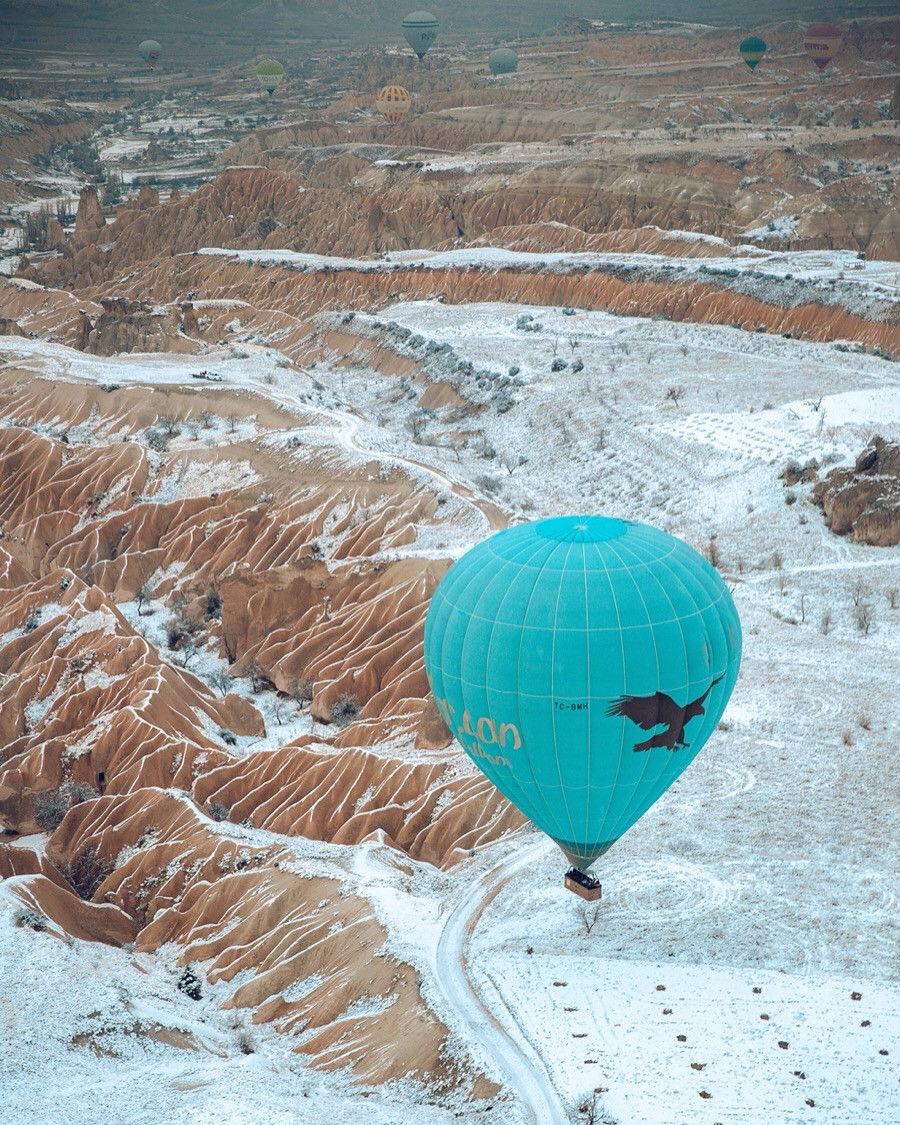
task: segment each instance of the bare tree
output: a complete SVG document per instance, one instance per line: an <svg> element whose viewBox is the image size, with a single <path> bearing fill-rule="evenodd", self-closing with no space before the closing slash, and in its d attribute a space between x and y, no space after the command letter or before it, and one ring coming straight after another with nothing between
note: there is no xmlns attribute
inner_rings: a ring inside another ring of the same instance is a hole
<svg viewBox="0 0 900 1125"><path fill-rule="evenodd" d="M873 615L871 605L865 602L860 601L855 607L854 617L858 630L865 635L869 634L873 621Z"/></svg>
<svg viewBox="0 0 900 1125"><path fill-rule="evenodd" d="M187 668L193 658L197 655L198 647L194 638L189 636L183 640L178 649L175 658L183 668Z"/></svg>
<svg viewBox="0 0 900 1125"><path fill-rule="evenodd" d="M665 399L673 402L676 407L679 405L679 399L685 394L685 387L678 385L671 385L666 389Z"/></svg>
<svg viewBox="0 0 900 1125"><path fill-rule="evenodd" d="M601 903L594 903L593 905L585 904L578 908L578 912L586 934L589 935L600 919L601 913Z"/></svg>
<svg viewBox="0 0 900 1125"><path fill-rule="evenodd" d="M528 463L528 459L524 454L520 454L516 457L512 456L501 460L501 464L506 468L508 473L512 475L516 469Z"/></svg>
<svg viewBox="0 0 900 1125"><path fill-rule="evenodd" d="M599 1091L594 1090L587 1100L578 1106L578 1112L583 1118L585 1125L600 1125L601 1121L602 1106L600 1099Z"/></svg>
<svg viewBox="0 0 900 1125"><path fill-rule="evenodd" d="M891 609L896 609L900 603L900 588L896 587L891 587L886 590L886 596Z"/></svg>
<svg viewBox="0 0 900 1125"><path fill-rule="evenodd" d="M292 682L289 687L288 692L291 699L301 706L312 701L313 696L313 690L314 686L312 680L301 678Z"/></svg>
<svg viewBox="0 0 900 1125"><path fill-rule="evenodd" d="M233 678L225 667L214 670L210 675L208 681L211 686L219 690L224 698L228 693L232 686Z"/></svg>
<svg viewBox="0 0 900 1125"><path fill-rule="evenodd" d="M149 582L145 582L138 590L136 594L137 607L139 616L143 616L143 606L151 601L153 597L153 590Z"/></svg>
<svg viewBox="0 0 900 1125"><path fill-rule="evenodd" d="M829 610L825 610L822 614L820 620L820 632L824 635L828 635L832 621L832 616Z"/></svg>
<svg viewBox="0 0 900 1125"><path fill-rule="evenodd" d="M249 678L251 685L251 689L254 694L258 694L263 688L266 682L266 678L263 670L258 661L254 660L247 666L245 674Z"/></svg>

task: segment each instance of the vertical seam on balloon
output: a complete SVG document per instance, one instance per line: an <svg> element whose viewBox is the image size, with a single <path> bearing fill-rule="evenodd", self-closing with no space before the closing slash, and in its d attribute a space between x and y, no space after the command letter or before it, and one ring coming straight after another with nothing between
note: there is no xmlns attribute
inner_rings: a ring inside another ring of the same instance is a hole
<svg viewBox="0 0 900 1125"><path fill-rule="evenodd" d="M511 803L518 808L512 800L501 788L494 779L483 770L464 746L462 746L458 738L456 740L467 757L476 767L494 788ZM492 547L489 547L489 553L482 564L473 572L476 576L494 562L499 561L504 564L513 561L497 554ZM460 653L464 649L469 627L473 620L483 620L472 613L466 612L466 627L463 632ZM464 705L463 693L465 682L460 668L459 682L460 686L460 697ZM446 629L442 637L441 652L441 666L443 670L444 645L447 634ZM469 587L473 576L468 576L462 588ZM483 590L474 603L473 609L476 608L483 595ZM523 808L521 812L529 819L533 821L533 817L529 816ZM529 558L535 557L541 548L533 553ZM521 785L517 782L517 788L521 790ZM455 602L451 608L458 608ZM528 806L531 807L531 801L527 801Z"/></svg>
<svg viewBox="0 0 900 1125"><path fill-rule="evenodd" d="M710 657L709 662L708 674L714 679L716 674L712 664L713 645L709 625L697 601L690 588L684 581L681 576L666 563L666 568L672 576L683 588L694 605L697 615L700 619L704 637ZM722 676L728 675L730 660L728 653L728 644L726 632L719 607L728 591L722 582L722 589L718 591L715 598L710 597L707 609L714 611L721 630L725 646L725 658ZM694 751L687 764L681 772L680 777L697 757L705 744L705 739L703 744ZM689 693L693 692L693 687Z"/></svg>
<svg viewBox="0 0 900 1125"><path fill-rule="evenodd" d="M532 560L539 555L545 550L545 542L539 543L536 549L531 552L525 562L520 562L518 555L525 555L525 546L516 552L515 556L511 558L499 555L490 544L490 540L488 540L487 545L491 555L486 559L483 567L479 567L479 571L475 571L476 574L491 562L498 561L505 563L514 562L523 567L529 566ZM550 818L555 822L555 816L547 805L539 786L537 784L529 755L528 762L528 769L531 777L535 792L541 800ZM536 585L542 571L542 567L538 567L535 574L533 587L528 603L529 605ZM483 774L501 793L508 800L515 804L487 774ZM468 614L469 621L474 620L487 620L478 616L474 612ZM529 815L523 808L522 810L523 814L535 823L534 817ZM523 629L520 639L519 655L521 652L521 645L524 638L524 631ZM521 728L521 719L518 709L518 702L517 704L517 716L519 720L518 728ZM528 799L527 803L530 809L534 807L532 800ZM465 682L460 673L460 683L461 689ZM516 681L518 686L518 662L516 668ZM480 597L479 597L474 604L473 609L477 608ZM471 755L464 751L469 759L473 760ZM520 783L517 783L519 789L524 792ZM465 632L463 638L465 641ZM476 767L480 769L475 762Z"/></svg>
<svg viewBox="0 0 900 1125"><path fill-rule="evenodd" d="M634 806L643 803L635 797L644 783L652 756L652 752L648 750L645 762L631 798L621 811L615 823L615 831L630 816ZM649 564L644 564L644 568L648 576L658 585L672 610L679 628L685 660L686 674L688 670L688 653L680 623L684 619L679 616L663 584L652 571ZM661 690L661 668L660 655L656 643L656 635L650 623L650 614L640 587L629 569L628 573L634 584L643 605L650 628L657 668L657 691ZM619 836L629 829L654 804L658 797L654 797L650 803L645 805L635 818L618 833ZM660 769L651 783L652 788L649 792L654 792L668 771L668 758L665 765ZM672 573L665 561L671 554L652 560L664 566L666 570ZM628 548L628 544L623 544L623 550L627 550L637 559L633 548ZM692 597L691 600L696 608L696 603ZM669 782L662 791L667 790Z"/></svg>
<svg viewBox="0 0 900 1125"><path fill-rule="evenodd" d="M561 599L563 584L562 576L566 574L568 561L573 542L569 540L558 586L554 617L553 630L551 636L550 688L551 724L553 739L553 747L559 781L561 796L566 815L571 831L572 839L575 843L575 829L563 784L557 744L556 723L556 710L553 705L555 693L555 659L558 615ZM552 558L555 549L548 558Z"/></svg>
<svg viewBox="0 0 900 1125"><path fill-rule="evenodd" d="M588 587L585 542L582 542L582 569L584 593L585 615L585 628L583 634L586 669L587 696L588 708L587 715L586 754L587 758L584 824L586 837L590 821L591 774L591 733L592 729L591 710L591 673L590 650L591 645L590 622L590 603Z"/></svg>
<svg viewBox="0 0 900 1125"><path fill-rule="evenodd" d="M644 598L639 585L625 559L611 542L610 549L622 565L624 572L632 583L641 602L646 620L646 626L649 630L653 645L654 656L657 670L656 674L657 692L659 688L660 670L659 655L655 641L650 615ZM643 782L652 757L652 751L648 750L639 775L632 789L632 795L622 811L617 814L612 826L614 832L622 821L625 810L631 805L634 793L639 790ZM619 767L616 776L618 780L623 752L620 746ZM624 745L625 729L625 723L622 722L622 745ZM628 553L634 558L639 558L631 548ZM623 647L623 668L625 667L624 646ZM627 687L622 693L627 695ZM618 839L618 835L613 835L613 839ZM615 790L615 784L612 792L611 799ZM604 825L607 820L604 816Z"/></svg>
<svg viewBox="0 0 900 1125"><path fill-rule="evenodd" d="M555 820L551 810L544 797L534 775L534 771L532 767L530 752L526 752L525 758L531 780L534 793L540 800L548 816ZM520 631L515 670L516 687L518 690L519 676L519 659L521 655L521 649L525 634L524 626ZM535 589L543 571L542 566L536 572L526 606L526 612L523 616L523 624ZM545 543L539 543L535 551L529 555L527 563L518 565L527 565L545 550ZM518 700L520 695L516 689L516 706L517 728L521 732L522 726ZM520 809L533 823L537 824L536 818L524 809ZM535 804L533 798L529 798L526 803L530 809L534 810ZM521 783L512 775L520 792L526 792ZM497 609L502 608L506 594ZM507 593L512 589L512 583L510 583ZM523 741L523 750L525 745Z"/></svg>
<svg viewBox="0 0 900 1125"><path fill-rule="evenodd" d="M616 617L621 652L622 672L622 694L626 694L627 686L627 670L626 666L624 644L622 636L621 619L615 590L605 558L599 549L597 543L591 543L602 566L609 587L611 600ZM615 787L621 765L625 734L623 721L621 725L621 737L616 769L610 788L610 794L603 815L598 821L598 829L599 835L595 843L604 842L606 820L615 791Z"/></svg>

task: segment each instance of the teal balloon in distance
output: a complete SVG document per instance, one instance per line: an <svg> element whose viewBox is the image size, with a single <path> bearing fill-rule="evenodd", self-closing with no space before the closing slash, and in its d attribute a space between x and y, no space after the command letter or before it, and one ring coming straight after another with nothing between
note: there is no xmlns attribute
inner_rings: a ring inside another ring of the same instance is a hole
<svg viewBox="0 0 900 1125"><path fill-rule="evenodd" d="M516 72L518 65L518 57L516 52L509 48L498 48L491 52L488 58L488 64L492 74L496 75Z"/></svg>
<svg viewBox="0 0 900 1125"><path fill-rule="evenodd" d="M407 15L402 21L401 29L405 39L421 60L434 43L439 27L439 21L432 13L425 11L417 11Z"/></svg>
<svg viewBox="0 0 900 1125"><path fill-rule="evenodd" d="M720 719L739 673L741 626L729 590L713 567L686 543L645 524L595 516L564 516L527 523L498 532L466 553L447 573L432 597L425 623L425 664L437 705L460 744L487 777L520 811L557 842L572 863L584 868L595 861L654 804L696 756Z"/></svg>
<svg viewBox="0 0 900 1125"><path fill-rule="evenodd" d="M162 49L160 44L156 40L149 39L141 42L137 48L141 57L147 63L149 68L153 69L161 54Z"/></svg>

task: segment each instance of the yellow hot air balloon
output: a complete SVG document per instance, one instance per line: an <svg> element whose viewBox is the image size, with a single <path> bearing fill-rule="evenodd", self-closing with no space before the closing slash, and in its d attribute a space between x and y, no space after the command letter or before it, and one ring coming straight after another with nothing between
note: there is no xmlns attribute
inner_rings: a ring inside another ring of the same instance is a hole
<svg viewBox="0 0 900 1125"><path fill-rule="evenodd" d="M411 98L408 90L401 86L395 85L388 85L381 88L376 95L376 104L382 115L389 124L395 125L400 123L409 111L411 106Z"/></svg>

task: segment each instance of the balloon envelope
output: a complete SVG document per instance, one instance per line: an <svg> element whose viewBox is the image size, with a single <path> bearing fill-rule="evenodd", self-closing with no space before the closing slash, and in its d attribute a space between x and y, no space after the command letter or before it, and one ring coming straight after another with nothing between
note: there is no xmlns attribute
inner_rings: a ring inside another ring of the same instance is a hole
<svg viewBox="0 0 900 1125"><path fill-rule="evenodd" d="M399 124L409 111L411 104L411 98L409 93L403 86L389 85L380 89L376 95L376 104L383 117L391 124Z"/></svg>
<svg viewBox="0 0 900 1125"><path fill-rule="evenodd" d="M518 57L516 52L509 48L498 48L490 53L488 60L490 71L495 75L516 72L518 64Z"/></svg>
<svg viewBox="0 0 900 1125"><path fill-rule="evenodd" d="M804 37L804 49L811 60L821 69L828 65L840 47L843 37L841 29L834 24L819 23L810 26L807 30Z"/></svg>
<svg viewBox="0 0 900 1125"><path fill-rule="evenodd" d="M437 705L452 732L478 767L515 806L558 843L573 864L586 867L608 849L661 796L698 753L721 717L738 674L741 646L740 622L728 589L716 571L687 544L645 524L593 516L565 516L519 525L497 533L465 554L448 572L433 595L425 623L425 663Z"/></svg>
<svg viewBox="0 0 900 1125"><path fill-rule="evenodd" d="M161 46L157 41L148 39L141 42L138 47L139 53L143 60L148 63L148 65L152 70L161 55Z"/></svg>
<svg viewBox="0 0 900 1125"><path fill-rule="evenodd" d="M440 24L432 13L425 11L418 11L409 14L403 19L401 27L405 39L421 60L434 42Z"/></svg>
<svg viewBox="0 0 900 1125"><path fill-rule="evenodd" d="M256 65L255 72L261 86L270 94L285 80L285 70L281 63L273 59L263 59Z"/></svg>
<svg viewBox="0 0 900 1125"><path fill-rule="evenodd" d="M752 71L759 63L763 57L767 49L767 44L761 38L754 36L750 36L741 41L739 45L739 51L742 58Z"/></svg>

